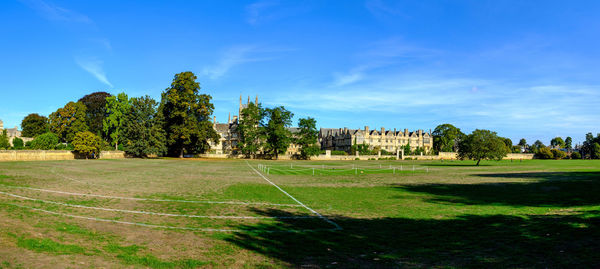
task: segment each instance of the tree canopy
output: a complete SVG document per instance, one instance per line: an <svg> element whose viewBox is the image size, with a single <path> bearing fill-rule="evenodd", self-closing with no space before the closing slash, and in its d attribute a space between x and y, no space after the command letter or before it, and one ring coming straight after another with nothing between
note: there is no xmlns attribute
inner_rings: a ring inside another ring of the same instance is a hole
<svg viewBox="0 0 600 269"><path fill-rule="evenodd" d="M296 139L296 144L300 147L301 159L309 159L313 156L317 156L320 152L320 148L317 144L318 140L318 131L316 127L316 119L309 117L305 118L300 118L298 123L299 129Z"/></svg>
<svg viewBox="0 0 600 269"><path fill-rule="evenodd" d="M570 137L566 137L565 142L565 149L567 149L569 151L573 150L572 149L572 138Z"/></svg>
<svg viewBox="0 0 600 269"><path fill-rule="evenodd" d="M0 135L0 149L9 149L10 147L10 145L6 129L3 129L1 134Z"/></svg>
<svg viewBox="0 0 600 269"><path fill-rule="evenodd" d="M209 95L199 93L200 85L196 80L198 78L190 71L176 74L170 87L165 90L162 94L160 110L165 120L164 128L167 134L167 143L170 154L175 154L182 158L185 152L190 153L202 152L208 150L209 146L208 141L211 140L217 143L219 138L218 133L214 130L213 125L210 121L214 108Z"/></svg>
<svg viewBox="0 0 600 269"><path fill-rule="evenodd" d="M48 122L48 118L40 115L36 113L33 113L28 115L23 119L21 124L22 130L21 136L26 137L34 137L41 134L46 133L49 129Z"/></svg>
<svg viewBox="0 0 600 269"><path fill-rule="evenodd" d="M158 113L158 104L155 100L148 96L136 98L131 98L130 102L131 104L129 110L126 114L124 124L122 128L122 138L124 151L127 153L137 157L147 157L150 155L156 155L160 156L166 152L166 136L164 130L162 129L164 124L161 113Z"/></svg>
<svg viewBox="0 0 600 269"><path fill-rule="evenodd" d="M74 137L72 143L74 151L86 157L86 159L91 158L98 158L99 156L101 144L102 142L100 137L88 131L83 132L78 132Z"/></svg>
<svg viewBox="0 0 600 269"><path fill-rule="evenodd" d="M83 97L78 101L86 106L86 122L89 128L90 132L100 135L103 133L103 124L104 120L107 116L106 103L107 103L106 98L113 96L106 92L94 92Z"/></svg>
<svg viewBox="0 0 600 269"><path fill-rule="evenodd" d="M286 127L290 127L293 113L287 110L282 106L273 108L267 108L265 111L268 121L265 127L266 144L265 149L266 153L277 159L279 155L285 153L292 141L292 134Z"/></svg>
<svg viewBox="0 0 600 269"><path fill-rule="evenodd" d="M29 145L30 149L50 150L55 149L57 145L59 142L59 137L55 134L51 132L47 132L38 136L31 141Z"/></svg>
<svg viewBox="0 0 600 269"><path fill-rule="evenodd" d="M86 123L86 107L82 103L76 102L68 102L63 108L59 108L57 111L50 114L49 121L50 131L58 135L59 139L64 142L71 142L73 139L76 133L81 132L88 131L88 127Z"/></svg>
<svg viewBox="0 0 600 269"><path fill-rule="evenodd" d="M554 147L563 148L565 147L565 141L560 137L555 137L550 141L550 145Z"/></svg>
<svg viewBox="0 0 600 269"><path fill-rule="evenodd" d="M443 124L437 126L432 133L433 137L433 147L436 152L453 152L457 151L459 141L464 137L464 133L462 133L460 129L450 124Z"/></svg>
<svg viewBox="0 0 600 269"><path fill-rule="evenodd" d="M264 132L263 119L265 112L261 105L250 102L246 108L242 109L238 125L239 141L237 146L241 153L249 157L255 157L257 153L263 148L264 142Z"/></svg>
<svg viewBox="0 0 600 269"><path fill-rule="evenodd" d="M497 136L498 133L487 130L476 129L470 134L464 137L459 144L459 148L458 155L460 159L471 159L477 161L476 165L479 165L481 160L492 160L490 159L500 160L507 155L507 151L506 146L503 139Z"/></svg>
<svg viewBox="0 0 600 269"><path fill-rule="evenodd" d="M129 110L130 105L128 96L124 93L120 93L116 96L110 96L106 98L106 107L105 105L107 116L103 120L103 128L104 134L108 137L111 144L115 146L115 149L117 149L121 138L122 126L124 125L125 119L126 114Z"/></svg>

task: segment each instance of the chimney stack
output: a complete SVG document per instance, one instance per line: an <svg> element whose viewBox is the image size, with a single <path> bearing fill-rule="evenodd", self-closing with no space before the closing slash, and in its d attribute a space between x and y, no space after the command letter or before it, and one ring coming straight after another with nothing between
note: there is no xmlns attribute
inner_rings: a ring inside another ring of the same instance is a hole
<svg viewBox="0 0 600 269"><path fill-rule="evenodd" d="M231 114L229 111L228 119L228 123L231 124Z"/></svg>
<svg viewBox="0 0 600 269"><path fill-rule="evenodd" d="M385 133L385 128L383 127L381 127L381 135L384 135Z"/></svg>
<svg viewBox="0 0 600 269"><path fill-rule="evenodd" d="M255 100L255 105L258 105L258 95L256 95Z"/></svg>
<svg viewBox="0 0 600 269"><path fill-rule="evenodd" d="M368 135L369 131L369 127L367 126L365 126L365 133L367 133Z"/></svg>
<svg viewBox="0 0 600 269"><path fill-rule="evenodd" d="M404 135L407 136L409 135L408 129L404 129Z"/></svg>

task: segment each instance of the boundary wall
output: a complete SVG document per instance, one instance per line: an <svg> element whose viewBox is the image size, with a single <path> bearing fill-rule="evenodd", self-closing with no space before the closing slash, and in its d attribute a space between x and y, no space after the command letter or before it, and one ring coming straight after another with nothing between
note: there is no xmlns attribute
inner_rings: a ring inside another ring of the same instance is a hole
<svg viewBox="0 0 600 269"><path fill-rule="evenodd" d="M63 150L0 150L0 161L31 161L54 160L63 160L84 159L79 156L71 151ZM125 153L122 151L102 151L100 154L100 159L120 159L125 158Z"/></svg>

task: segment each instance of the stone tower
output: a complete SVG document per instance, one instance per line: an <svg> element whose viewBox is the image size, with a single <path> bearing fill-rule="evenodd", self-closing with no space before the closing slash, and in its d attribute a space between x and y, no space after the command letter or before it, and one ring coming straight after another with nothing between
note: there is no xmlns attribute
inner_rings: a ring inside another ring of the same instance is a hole
<svg viewBox="0 0 600 269"><path fill-rule="evenodd" d="M4 121L0 120L0 130L3 130L3 122Z"/></svg>

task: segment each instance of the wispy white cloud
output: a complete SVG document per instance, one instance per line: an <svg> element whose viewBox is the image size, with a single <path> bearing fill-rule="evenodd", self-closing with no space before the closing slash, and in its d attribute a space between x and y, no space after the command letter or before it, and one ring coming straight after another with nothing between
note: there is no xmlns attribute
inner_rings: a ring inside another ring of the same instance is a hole
<svg viewBox="0 0 600 269"><path fill-rule="evenodd" d="M265 1L261 1L255 2L246 6L246 21L250 24L254 25L259 23L267 19L272 17L274 15L269 15L265 14L265 12L280 4L278 1L267 0Z"/></svg>
<svg viewBox="0 0 600 269"><path fill-rule="evenodd" d="M76 63L83 69L93 75L96 79L112 88L113 86L109 81L103 69L103 61L93 58L75 58Z"/></svg>
<svg viewBox="0 0 600 269"><path fill-rule="evenodd" d="M228 49L224 52L222 56L215 65L208 67L203 68L203 74L207 76L212 79L217 79L221 77L234 67L245 63L252 62L265 61L271 59L270 57L263 57L255 55L264 51L259 50L257 46L249 45L244 46L238 46L232 47Z"/></svg>
<svg viewBox="0 0 600 269"><path fill-rule="evenodd" d="M94 23L89 17L85 15L69 9L59 6L47 1L39 0L20 0L25 4L31 8L35 10L43 17L49 20L58 21L74 22L83 23Z"/></svg>

